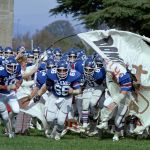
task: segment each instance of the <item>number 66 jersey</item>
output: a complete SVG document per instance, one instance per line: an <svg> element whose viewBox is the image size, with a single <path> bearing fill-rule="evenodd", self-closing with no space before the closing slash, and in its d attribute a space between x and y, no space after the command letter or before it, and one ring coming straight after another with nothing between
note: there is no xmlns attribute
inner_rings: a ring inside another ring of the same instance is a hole
<svg viewBox="0 0 150 150"><path fill-rule="evenodd" d="M50 88L51 87L52 92L55 96L60 97L66 97L70 96L69 91L70 88L76 89L80 89L80 85L81 75L78 71L70 69L68 70L67 75L65 78L60 78L58 74L57 69L51 69L47 71L47 77L46 86Z"/></svg>

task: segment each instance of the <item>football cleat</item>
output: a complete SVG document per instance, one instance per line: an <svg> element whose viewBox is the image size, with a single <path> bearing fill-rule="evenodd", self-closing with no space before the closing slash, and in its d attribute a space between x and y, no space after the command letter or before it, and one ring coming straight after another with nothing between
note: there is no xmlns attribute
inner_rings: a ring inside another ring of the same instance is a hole
<svg viewBox="0 0 150 150"><path fill-rule="evenodd" d="M57 141L61 139L61 133L56 132L55 139L56 141L57 139Z"/></svg>
<svg viewBox="0 0 150 150"><path fill-rule="evenodd" d="M87 129L89 124L87 123L83 123L83 126L82 127L86 129Z"/></svg>
<svg viewBox="0 0 150 150"><path fill-rule="evenodd" d="M14 132L10 132L12 133L8 133L8 137L10 138L14 138L15 136Z"/></svg>
<svg viewBox="0 0 150 150"><path fill-rule="evenodd" d="M119 136L115 134L113 138L113 141L119 141Z"/></svg>
<svg viewBox="0 0 150 150"><path fill-rule="evenodd" d="M94 130L94 131L87 133L89 134L87 135L91 137L96 135L97 133L98 135L98 130Z"/></svg>
<svg viewBox="0 0 150 150"><path fill-rule="evenodd" d="M36 129L37 129L41 131L42 130L42 126L41 125L37 120L36 125Z"/></svg>
<svg viewBox="0 0 150 150"><path fill-rule="evenodd" d="M45 131L45 135L47 138L51 138L50 131L51 130L47 129Z"/></svg>
<svg viewBox="0 0 150 150"><path fill-rule="evenodd" d="M101 122L100 124L96 126L98 129L103 129L107 130L108 128L108 122Z"/></svg>
<svg viewBox="0 0 150 150"><path fill-rule="evenodd" d="M50 135L50 138L55 138L57 126L55 125Z"/></svg>
<svg viewBox="0 0 150 150"><path fill-rule="evenodd" d="M68 131L68 127L62 131L61 136L62 138Z"/></svg>

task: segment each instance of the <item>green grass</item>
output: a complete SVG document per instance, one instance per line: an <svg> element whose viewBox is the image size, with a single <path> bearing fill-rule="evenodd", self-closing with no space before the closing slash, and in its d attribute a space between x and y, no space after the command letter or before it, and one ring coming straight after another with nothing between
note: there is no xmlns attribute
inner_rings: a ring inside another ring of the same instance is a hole
<svg viewBox="0 0 150 150"><path fill-rule="evenodd" d="M53 139L48 139L44 136L42 132L33 132L33 130L30 136L18 136L18 134L15 138L11 139L7 138L9 137L4 137L4 135L0 134L0 150L146 150L150 149L150 141L148 140L137 140L129 138L126 138L121 140L117 142L113 142L111 138L106 138L102 140L100 140L96 137L86 138L80 138L80 136L78 135L69 134L64 137L59 141L51 140Z"/></svg>

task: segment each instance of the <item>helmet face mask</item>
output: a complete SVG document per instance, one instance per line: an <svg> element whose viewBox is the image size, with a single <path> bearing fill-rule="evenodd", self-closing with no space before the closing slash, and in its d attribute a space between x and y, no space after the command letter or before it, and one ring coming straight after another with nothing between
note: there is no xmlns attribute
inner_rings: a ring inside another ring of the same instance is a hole
<svg viewBox="0 0 150 150"><path fill-rule="evenodd" d="M48 59L46 64L46 68L48 69L52 69L57 67L56 66L55 63L53 59Z"/></svg>
<svg viewBox="0 0 150 150"><path fill-rule="evenodd" d="M85 62L84 67L84 72L85 76L92 76L94 73L96 66L95 62L93 60L89 59L88 58Z"/></svg>
<svg viewBox="0 0 150 150"><path fill-rule="evenodd" d="M13 56L13 49L10 47L6 47L4 51L4 54L6 58L11 57L9 56Z"/></svg>
<svg viewBox="0 0 150 150"><path fill-rule="evenodd" d="M11 74L15 73L17 69L17 63L14 57L10 56L12 57L8 57L5 61L5 67L7 72Z"/></svg>
<svg viewBox="0 0 150 150"><path fill-rule="evenodd" d="M3 56L3 52L1 50L0 52L0 56Z"/></svg>
<svg viewBox="0 0 150 150"><path fill-rule="evenodd" d="M6 67L7 72L11 74L12 74L16 71L17 65L15 64L7 64Z"/></svg>
<svg viewBox="0 0 150 150"><path fill-rule="evenodd" d="M102 68L103 66L104 60L101 56L97 55L95 58L95 61L97 68Z"/></svg>
<svg viewBox="0 0 150 150"><path fill-rule="evenodd" d="M55 68L55 65L51 64L46 67L47 69L51 69Z"/></svg>
<svg viewBox="0 0 150 150"><path fill-rule="evenodd" d="M59 78L64 79L67 77L68 73L68 69L62 68L57 68L57 73L59 77Z"/></svg>
<svg viewBox="0 0 150 150"><path fill-rule="evenodd" d="M0 46L0 56L3 56L4 52L2 46Z"/></svg>
<svg viewBox="0 0 150 150"><path fill-rule="evenodd" d="M95 68L85 67L84 70L84 72L86 76L90 76L93 75L93 74L95 70Z"/></svg>
<svg viewBox="0 0 150 150"><path fill-rule="evenodd" d="M69 62L75 62L77 58L77 55L73 54L72 54L68 56L69 58Z"/></svg>
<svg viewBox="0 0 150 150"><path fill-rule="evenodd" d="M71 50L70 48L68 54L69 62L71 62L72 63L76 61L77 57L77 50L75 48L71 48Z"/></svg>
<svg viewBox="0 0 150 150"><path fill-rule="evenodd" d="M61 53L56 53L55 55L55 59L58 60L60 60L61 56Z"/></svg>
<svg viewBox="0 0 150 150"><path fill-rule="evenodd" d="M98 68L102 68L103 67L103 63L99 62L96 62L97 69Z"/></svg>
<svg viewBox="0 0 150 150"><path fill-rule="evenodd" d="M13 56L13 52L8 52L10 51L6 52L5 51L5 56L6 58L12 56Z"/></svg>
<svg viewBox="0 0 150 150"><path fill-rule="evenodd" d="M59 61L57 65L57 76L61 79L66 79L68 75L69 69L68 63L65 61Z"/></svg>
<svg viewBox="0 0 150 150"><path fill-rule="evenodd" d="M56 61L59 61L61 57L62 53L61 49L59 48L55 48L53 51L54 57Z"/></svg>

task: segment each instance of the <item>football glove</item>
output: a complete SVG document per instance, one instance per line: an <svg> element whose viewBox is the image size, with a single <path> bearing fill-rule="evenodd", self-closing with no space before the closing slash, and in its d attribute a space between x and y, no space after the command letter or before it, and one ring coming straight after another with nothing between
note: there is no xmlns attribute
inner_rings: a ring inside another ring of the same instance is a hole
<svg viewBox="0 0 150 150"><path fill-rule="evenodd" d="M38 102L40 100L41 96L37 95L33 98L34 103Z"/></svg>

